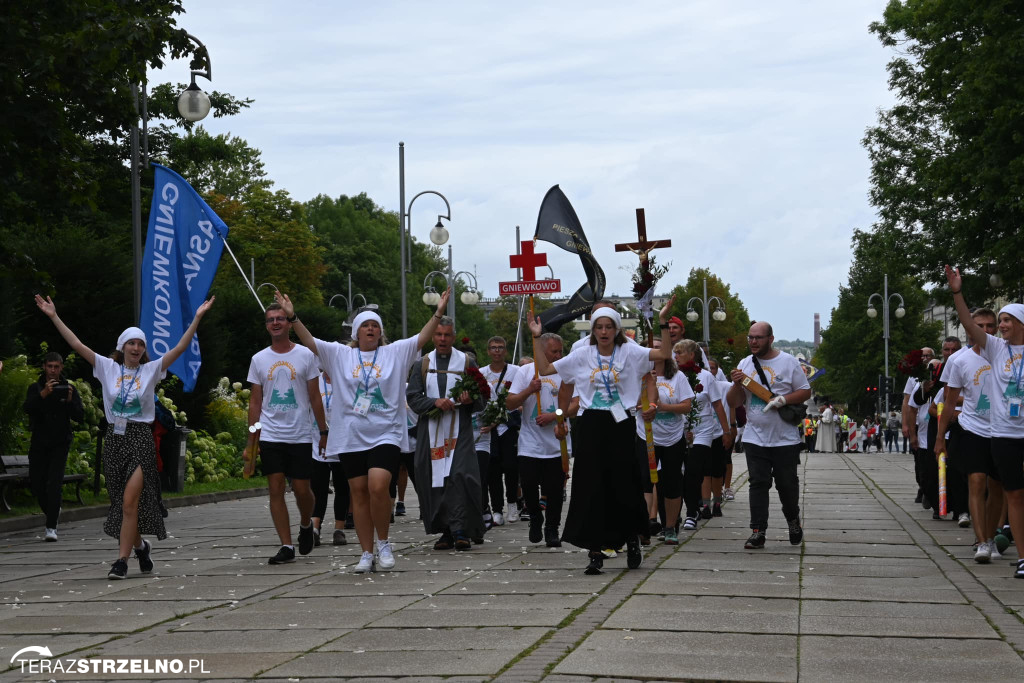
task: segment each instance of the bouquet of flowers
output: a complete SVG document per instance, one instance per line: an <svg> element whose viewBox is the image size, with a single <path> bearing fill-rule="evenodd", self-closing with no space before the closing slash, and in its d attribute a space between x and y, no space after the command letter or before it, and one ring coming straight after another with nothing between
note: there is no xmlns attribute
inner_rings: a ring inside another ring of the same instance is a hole
<svg viewBox="0 0 1024 683"><path fill-rule="evenodd" d="M679 367L679 371L684 373L691 388L695 394L701 393L705 389L699 379L700 368L692 361L690 361ZM700 406L699 401L695 398L692 403L692 407L690 412L687 416L686 429L691 430L700 424Z"/></svg>
<svg viewBox="0 0 1024 683"><path fill-rule="evenodd" d="M930 378L930 374L928 366L924 361L922 353L920 349L914 349L901 359L897 365L897 369L901 374L923 381Z"/></svg>
<svg viewBox="0 0 1024 683"><path fill-rule="evenodd" d="M480 417L480 423L482 427L488 427L507 422L509 418L509 414L506 406L506 402L509 391L511 385L511 381L504 381L501 386L497 389L495 400L487 403Z"/></svg>
<svg viewBox="0 0 1024 683"><path fill-rule="evenodd" d="M455 400L464 392L468 393L472 402L480 398L489 401L491 394L490 386L478 369L474 367L467 367L458 380L453 384L448 393L448 398ZM434 418L440 416L442 411L435 407L426 413L427 418Z"/></svg>

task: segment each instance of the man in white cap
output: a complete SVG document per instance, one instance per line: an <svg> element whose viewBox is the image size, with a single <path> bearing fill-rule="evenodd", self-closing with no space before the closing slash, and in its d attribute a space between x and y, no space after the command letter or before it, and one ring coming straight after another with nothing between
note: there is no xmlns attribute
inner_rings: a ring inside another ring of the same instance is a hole
<svg viewBox="0 0 1024 683"><path fill-rule="evenodd" d="M290 479L300 516L299 553L307 555L315 545L311 518L314 505L314 496L310 486L313 464L309 414L311 407L320 431L320 449L325 448L328 428L319 389L319 371L314 353L292 342L289 335L295 318L290 319L280 304L272 302L265 311L265 323L272 345L253 355L248 374L251 390L248 415L249 441L247 450L252 451L258 441L262 470L268 479L271 516L282 546L269 561L270 565L294 562L296 552L292 542L289 514L284 496L286 479Z"/></svg>

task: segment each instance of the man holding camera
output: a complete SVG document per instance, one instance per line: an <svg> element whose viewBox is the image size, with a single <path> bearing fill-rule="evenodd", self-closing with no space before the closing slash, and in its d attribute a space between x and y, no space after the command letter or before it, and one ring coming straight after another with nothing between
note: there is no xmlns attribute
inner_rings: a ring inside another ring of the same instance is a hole
<svg viewBox="0 0 1024 683"><path fill-rule="evenodd" d="M23 408L29 417L32 434L29 451L29 468L30 486L45 516L45 540L49 542L57 541L56 529L61 508L63 477L72 437L71 421L81 422L83 418L83 407L80 395L75 388L63 375L63 360L61 355L51 351L44 357L43 372L38 381L29 386Z"/></svg>

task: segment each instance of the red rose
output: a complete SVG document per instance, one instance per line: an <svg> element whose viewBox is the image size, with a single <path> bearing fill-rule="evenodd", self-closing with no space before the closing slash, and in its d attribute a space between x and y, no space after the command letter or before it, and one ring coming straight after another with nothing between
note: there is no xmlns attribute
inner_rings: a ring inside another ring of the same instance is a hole
<svg viewBox="0 0 1024 683"><path fill-rule="evenodd" d="M695 393L701 393L704 389L703 385L699 382L693 389Z"/></svg>

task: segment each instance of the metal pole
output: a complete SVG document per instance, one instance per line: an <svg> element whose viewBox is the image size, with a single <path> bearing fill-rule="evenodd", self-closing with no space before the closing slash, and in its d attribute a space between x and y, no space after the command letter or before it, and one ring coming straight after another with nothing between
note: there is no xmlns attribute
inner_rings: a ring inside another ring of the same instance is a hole
<svg viewBox="0 0 1024 683"><path fill-rule="evenodd" d="M131 88L136 114L133 123L130 136L131 158L131 183L132 239L133 248L134 320L138 323L141 319L141 284L142 250L141 205L141 193L139 151L139 127L138 123L139 107L139 92L137 84L132 84Z"/></svg>
<svg viewBox="0 0 1024 683"><path fill-rule="evenodd" d="M458 330L454 325L456 313L455 310L455 286L452 261L452 246L448 245L448 263L447 272L448 284L451 290L448 302L448 316L452 319L453 325L453 329Z"/></svg>
<svg viewBox="0 0 1024 683"><path fill-rule="evenodd" d="M399 142L399 174L400 196L400 264L401 314L401 326L403 339L408 337L407 317L406 248L406 217L404 163L404 142Z"/></svg>
<svg viewBox="0 0 1024 683"><path fill-rule="evenodd" d="M885 273L884 278L883 294L884 322L883 326L884 348L885 358L884 362L886 383L885 390L885 410L886 420L888 420L889 412L889 403L890 399L889 394L888 380L889 376L889 365L888 352L890 331L889 324L889 308L888 277Z"/></svg>
<svg viewBox="0 0 1024 683"><path fill-rule="evenodd" d="M708 301L707 294L706 277L703 280L703 298L702 302L703 306L703 335L705 345L710 352L709 340L710 338L709 330Z"/></svg>
<svg viewBox="0 0 1024 683"><path fill-rule="evenodd" d="M348 297L347 301L348 305L347 309L349 314L351 314L353 306L352 305L352 283L351 272L348 275Z"/></svg>
<svg viewBox="0 0 1024 683"><path fill-rule="evenodd" d="M251 277L250 282L255 282L255 280L254 257L249 260L251 261L250 265L251 269L250 276Z"/></svg>

